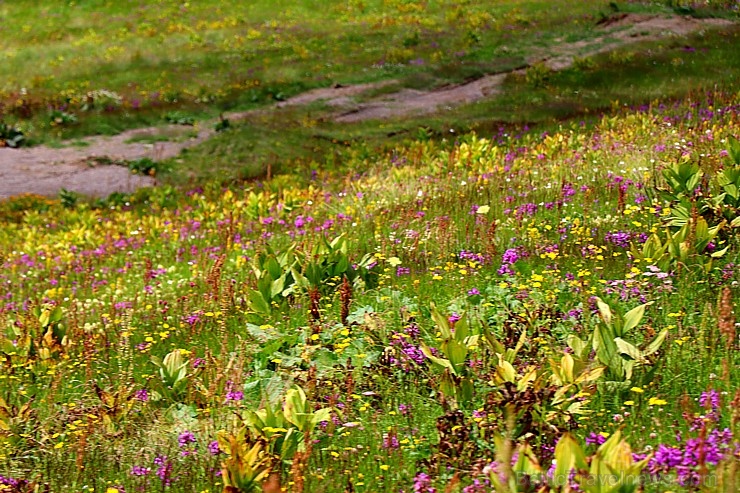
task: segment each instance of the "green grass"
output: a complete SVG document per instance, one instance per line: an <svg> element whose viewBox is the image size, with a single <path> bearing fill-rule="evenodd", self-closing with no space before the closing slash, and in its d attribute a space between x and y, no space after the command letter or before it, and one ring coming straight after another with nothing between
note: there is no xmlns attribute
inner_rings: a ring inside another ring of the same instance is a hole
<svg viewBox="0 0 740 493"><path fill-rule="evenodd" d="M514 130L525 126L543 131L555 128L564 120L574 119L588 123L597 120L604 114L621 105L636 107L649 104L657 98L677 99L698 96L702 91L720 87L733 90L740 76L740 56L734 48L740 35L740 29L733 29L691 37L685 40L637 44L611 53L594 56L560 72L545 70L536 80L528 75L508 77L501 95L438 114L400 118L382 122L370 121L350 125L331 123L331 110L318 104L305 108L283 109L235 123L232 129L174 159L175 164L163 179L172 184L192 183L211 178L224 181L264 176L269 165L271 173L290 172L296 168L337 167L347 143L359 143L371 152L381 153L393 143L416 139L422 127L429 137L437 139L450 138L450 128L461 134L474 130L482 135L494 135L502 126ZM404 87L414 87L413 83L401 81L397 84L378 89L368 96L379 96Z"/></svg>
<svg viewBox="0 0 740 493"><path fill-rule="evenodd" d="M593 31L596 20L610 12L609 3L582 4L523 1L490 6L471 3L442 2L431 5L409 2L322 2L322 9L310 2L292 2L279 6L272 2L200 2L184 7L182 2L164 1L142 9L99 2L71 5L16 2L2 6L1 15L15 20L4 28L2 46L6 62L0 70L0 111L10 123L20 123L33 142L98 134L112 134L128 128L156 124L167 112L177 109L193 113L199 119L213 118L223 110L251 108L293 95L313 87L400 78L404 85L419 88L460 81L520 65L534 47L546 46L555 38L571 39ZM88 92L105 89L121 96L120 104L102 110L82 111ZM78 123L65 128L49 128L45 113L49 106L63 107L78 116ZM662 11L660 6L640 6L643 11ZM424 60L422 66L408 63L413 60Z"/></svg>

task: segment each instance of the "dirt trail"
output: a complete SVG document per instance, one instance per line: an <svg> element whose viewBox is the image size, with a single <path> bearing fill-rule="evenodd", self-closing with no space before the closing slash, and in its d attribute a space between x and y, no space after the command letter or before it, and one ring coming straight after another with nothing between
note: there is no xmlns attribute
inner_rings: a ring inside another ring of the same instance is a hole
<svg viewBox="0 0 740 493"><path fill-rule="evenodd" d="M540 62L552 70L562 70L572 66L576 57L586 57L613 50L621 46L642 41L656 40L668 36L683 36L702 29L731 25L731 21L720 19L698 19L677 16L667 17L652 15L623 14L599 25L604 34L592 39L569 43L564 42L532 56L527 60L527 67ZM349 123L370 119L400 117L434 112L457 105L473 102L494 95L499 92L504 81L509 74L522 72L526 69L519 69L514 71L485 76L472 82L440 88L432 91L418 91L404 90L377 100L362 104L336 117L336 121Z"/></svg>
<svg viewBox="0 0 740 493"><path fill-rule="evenodd" d="M132 174L127 167L96 162L96 157L111 160L134 160L146 157L157 160L176 156L183 148L198 144L209 138L213 132L205 129L198 132L196 137L181 142L167 141L150 144L128 141L150 135L160 135L164 130L176 136L182 129L174 127L170 129L150 128L131 130L111 137L93 137L82 140L88 144L82 147L76 146L57 148L42 146L16 149L0 148L0 199L21 193L29 193L52 196L57 194L61 188L92 196L105 196L115 192L131 192L141 187L156 185L156 180L152 177Z"/></svg>
<svg viewBox="0 0 740 493"><path fill-rule="evenodd" d="M203 142L214 134L213 122L204 122L198 127L155 127L133 130L111 137L90 137L83 140L87 145L56 148L46 146L18 149L0 148L0 198L26 193L54 196L63 188L90 196L105 196L114 192L130 192L140 187L156 185L156 180L147 176L132 175L124 166L96 164L95 158L124 161L147 157L156 161L175 156L183 149ZM348 86L337 86L309 91L277 104L277 108L320 102L337 109L333 120L344 123L418 115L443 110L489 97L499 92L507 76L517 71L489 75L467 83L443 87L427 91L404 89L357 104L353 98L398 82L393 80ZM621 14L604 21L599 27L603 34L591 39L552 46L549 50L535 53L526 64L543 63L552 70L562 70L571 66L577 57L586 57L609 51L627 44L670 36L683 36L703 29L731 25L730 21L719 19L698 19L675 16L668 17L652 15ZM177 139L149 144L131 141L164 134L171 135ZM229 120L244 119L250 112L224 114Z"/></svg>

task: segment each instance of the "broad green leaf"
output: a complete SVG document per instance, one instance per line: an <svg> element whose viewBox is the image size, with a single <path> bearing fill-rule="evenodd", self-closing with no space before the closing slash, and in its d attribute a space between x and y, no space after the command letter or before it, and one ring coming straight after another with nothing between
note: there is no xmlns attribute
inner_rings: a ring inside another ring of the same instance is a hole
<svg viewBox="0 0 740 493"><path fill-rule="evenodd" d="M294 280L296 285L300 288L305 290L309 288L310 284L308 279L297 270L295 266L291 266L290 271Z"/></svg>
<svg viewBox="0 0 740 493"><path fill-rule="evenodd" d="M348 270L349 266L349 261L348 257L343 253L335 265L333 269L333 276L340 276Z"/></svg>
<svg viewBox="0 0 740 493"><path fill-rule="evenodd" d="M624 323L622 333L616 335L623 336L639 324L642 319L644 315L645 307L652 303L647 303L638 306L628 311L624 316Z"/></svg>
<svg viewBox="0 0 740 493"><path fill-rule="evenodd" d="M496 373L500 378L503 382L507 382L516 383L516 379L517 375L515 370L513 366L507 360L500 360L496 370Z"/></svg>
<svg viewBox="0 0 740 493"><path fill-rule="evenodd" d="M610 308L602 299L597 297L596 299L598 308L600 314L602 319L607 326L611 326L612 322L612 312Z"/></svg>
<svg viewBox="0 0 740 493"><path fill-rule="evenodd" d="M264 265L264 269L268 271L272 279L276 279L280 277L282 273L281 267L279 263L275 258L271 256L267 260Z"/></svg>
<svg viewBox="0 0 740 493"><path fill-rule="evenodd" d="M525 372L525 374L520 377L517 383L517 392L524 392L529 386L531 382L533 382L537 375L537 367L532 367Z"/></svg>
<svg viewBox="0 0 740 493"><path fill-rule="evenodd" d="M714 258L719 258L723 256L728 251L729 247L730 246L728 246L723 249L712 253L711 252L711 257Z"/></svg>
<svg viewBox="0 0 740 493"><path fill-rule="evenodd" d="M527 330L522 330L518 341L516 346L513 350L511 349L507 349L505 359L509 362L514 362L518 353L527 341Z"/></svg>
<svg viewBox="0 0 740 493"><path fill-rule="evenodd" d="M578 384L592 382L598 380L603 374L606 367L600 366L590 370L580 373L578 377L576 378L574 383Z"/></svg>
<svg viewBox="0 0 740 493"><path fill-rule="evenodd" d="M51 312L47 309L43 310L43 311L39 317L39 322L41 326L41 327L45 327L49 324L50 320Z"/></svg>
<svg viewBox="0 0 740 493"><path fill-rule="evenodd" d="M499 342L491 332L490 330L484 328L484 337L491 347L496 355L502 355L505 353L506 349L503 344Z"/></svg>
<svg viewBox="0 0 740 493"><path fill-rule="evenodd" d="M523 443L517 448L518 456L517 460L513 467L513 471L517 474L521 475L524 474L531 476L542 474L543 472L538 460L534 452L529 444Z"/></svg>
<svg viewBox="0 0 740 493"><path fill-rule="evenodd" d="M588 350L588 346L587 342L581 339L577 335L572 334L567 337L567 344L573 351L577 358L581 359L584 357L584 353Z"/></svg>
<svg viewBox="0 0 740 493"><path fill-rule="evenodd" d="M469 327L466 314L462 314L459 320L455 323L454 328L455 331L454 336L455 340L462 342L468 337L469 333Z"/></svg>
<svg viewBox="0 0 740 493"><path fill-rule="evenodd" d="M636 361L641 362L645 361L642 353L637 347L621 338L617 337L615 341L617 348L622 355L626 355L631 359Z"/></svg>
<svg viewBox="0 0 740 493"><path fill-rule="evenodd" d="M464 344L453 339L447 342L445 351L448 358L454 369L453 372L457 375L462 374L466 360L468 349Z"/></svg>
<svg viewBox="0 0 740 493"><path fill-rule="evenodd" d="M563 379L565 383L572 383L574 380L573 367L574 369L574 361L571 355L566 353L561 359L560 369Z"/></svg>
<svg viewBox="0 0 740 493"><path fill-rule="evenodd" d="M643 356L649 356L653 354L659 350L665 339L668 333L668 329L665 329L660 332L652 342L647 346L643 352Z"/></svg>
<svg viewBox="0 0 740 493"><path fill-rule="evenodd" d="M266 301L263 295L260 291L256 290L250 290L248 297L250 308L256 312L267 315L271 314L271 308L270 304Z"/></svg>
<svg viewBox="0 0 740 493"><path fill-rule="evenodd" d="M554 475L554 481L557 486L564 486L568 481L569 474L571 469L584 470L588 468L586 461L585 454L578 442L570 433L566 432L559 440L555 448L556 469Z"/></svg>
<svg viewBox="0 0 740 493"><path fill-rule="evenodd" d="M422 344L421 349L423 353L429 360L438 365L448 369L453 372L455 371L453 366L449 360L437 357L432 354L428 346Z"/></svg>
<svg viewBox="0 0 740 493"><path fill-rule="evenodd" d="M284 290L286 278L285 273L283 275L277 278L272 282L270 294L271 294L271 298L275 298L279 295L281 295Z"/></svg>
<svg viewBox="0 0 740 493"><path fill-rule="evenodd" d="M440 331L442 336L444 340L452 339L452 333L449 326L449 322L447 318L441 314L434 304L432 304L431 309L431 315L437 327Z"/></svg>
<svg viewBox="0 0 740 493"><path fill-rule="evenodd" d="M329 421L331 416L331 408L323 408L314 412L312 416L311 420L313 427L314 427L323 422Z"/></svg>

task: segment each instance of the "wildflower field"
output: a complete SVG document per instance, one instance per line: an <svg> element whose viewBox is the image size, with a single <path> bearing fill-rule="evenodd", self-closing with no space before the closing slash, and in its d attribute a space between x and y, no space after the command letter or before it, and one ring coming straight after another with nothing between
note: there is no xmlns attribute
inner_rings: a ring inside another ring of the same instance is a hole
<svg viewBox="0 0 740 493"><path fill-rule="evenodd" d="M229 492L594 492L739 491L740 375L736 301L740 298L740 95L737 85L725 84L632 106L616 105L609 112L530 128L525 124L494 125L489 133L419 134L374 150L359 140L343 143L330 160L285 168L274 176L243 182L203 181L182 189L166 185L93 201L20 196L0 203L0 492Z"/></svg>

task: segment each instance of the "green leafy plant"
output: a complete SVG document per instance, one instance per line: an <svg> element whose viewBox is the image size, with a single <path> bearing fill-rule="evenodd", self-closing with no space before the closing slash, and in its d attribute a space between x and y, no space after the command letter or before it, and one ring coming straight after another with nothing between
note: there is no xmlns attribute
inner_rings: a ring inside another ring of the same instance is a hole
<svg viewBox="0 0 740 493"><path fill-rule="evenodd" d="M21 444L29 429L33 427L35 422L35 412L33 406L33 399L29 399L25 403L18 405L6 402L4 398L0 397L0 444L7 445L10 450Z"/></svg>
<svg viewBox="0 0 740 493"><path fill-rule="evenodd" d="M301 284L303 288L313 287L320 290L324 294L335 290L342 278L346 277L353 283L360 281L367 288L375 287L378 275L369 267L375 263L371 254L365 254L357 264L353 266L350 260L349 254L353 247L344 235L340 235L329 241L326 237L322 237L312 250L301 255L302 273Z"/></svg>
<svg viewBox="0 0 740 493"><path fill-rule="evenodd" d="M269 458L265 453L264 444L260 442L251 443L247 440L246 429L242 428L234 435L222 431L218 433L217 437L220 450L228 454L228 458L222 462L221 477L223 481L225 493L251 493L261 491L261 485L263 481L270 473L270 465Z"/></svg>
<svg viewBox="0 0 740 493"><path fill-rule="evenodd" d="M128 416L134 405L132 388L125 386L114 390L101 388L97 382L93 382L94 389L100 401L98 409L98 414L109 433L114 433L118 431L120 426Z"/></svg>
<svg viewBox="0 0 740 493"><path fill-rule="evenodd" d="M689 161L683 161L661 171L669 189L657 189L661 197L670 202L670 214L667 221L667 225L674 228L680 228L697 216L703 217L711 228L727 221L732 228L740 226L740 143L737 139L730 137L726 165L714 175L707 176L697 163Z"/></svg>
<svg viewBox="0 0 740 493"><path fill-rule="evenodd" d="M17 127L10 125L0 121L0 147L20 148L26 142L24 132Z"/></svg>
<svg viewBox="0 0 740 493"><path fill-rule="evenodd" d="M65 189L67 188L62 188L59 193L59 198L62 206L68 209L74 209L79 201L79 196L76 192Z"/></svg>
<svg viewBox="0 0 740 493"><path fill-rule="evenodd" d="M162 165L155 161L150 158L145 157L136 160L128 161L127 165L129 169L132 173L145 175L154 176L160 171L162 170Z"/></svg>
<svg viewBox="0 0 740 493"><path fill-rule="evenodd" d="M305 393L301 387L295 386L287 390L283 399L272 405L268 403L265 407L257 411L248 411L243 416L243 422L253 435L267 444L267 451L275 460L277 464L289 463L297 452L303 452L306 448L305 441L320 422L330 420L331 408L322 408L315 411L310 411L310 406Z"/></svg>
<svg viewBox="0 0 740 493"><path fill-rule="evenodd" d="M435 355L429 346L422 344L421 349L430 362L438 369L442 370L438 385L439 392L446 397L453 407L468 408L472 402L474 387L472 376L467 362L469 354L477 347L480 335L471 333L467 318L464 314L451 326L449 319L443 315L433 304L431 310L432 318L441 337L441 341L438 351L439 355Z"/></svg>
<svg viewBox="0 0 740 493"><path fill-rule="evenodd" d="M710 227L705 219L700 216L695 218L689 217L675 233L666 230L663 237L654 232L641 247L633 244L630 251L632 257L645 264L653 264L666 272L681 266L698 266L704 272L709 272L713 264L713 260L722 257L727 251L729 247L720 250L708 251L710 244L716 239L727 223L724 219L717 225Z"/></svg>
<svg viewBox="0 0 740 493"><path fill-rule="evenodd" d="M191 116L178 112L172 112L165 115L165 120L169 123L174 125L193 126L195 123L195 118Z"/></svg>
<svg viewBox="0 0 740 493"><path fill-rule="evenodd" d="M530 491L531 484L537 484L540 492L564 492L583 491L589 493L631 493L642 490L640 479L642 470L650 460L650 456L638 461L634 460L631 447L622 437L621 431L617 430L591 456L587 455L575 436L568 432L564 433L557 442L554 453L556 465L551 478L547 475L548 471L542 465L529 445L525 443L516 447L516 463L502 471L492 471L489 476L497 492L506 492L510 493ZM508 444L500 436L497 442L497 449L505 450ZM508 448L513 448L509 442Z"/></svg>
<svg viewBox="0 0 740 493"><path fill-rule="evenodd" d="M374 261L370 254L365 255L357 264L352 265L349 256L351 246L343 236L339 236L330 241L322 237L310 252L299 252L295 243L279 253L268 247L254 258L251 264L256 283L256 289L249 289L247 295L247 304L252 314L250 321L256 323L262 322L272 314L274 309L283 306L288 298L304 293L327 294L337 289L341 279L345 277L350 281L370 288L376 286L378 274L372 269Z"/></svg>
<svg viewBox="0 0 740 493"><path fill-rule="evenodd" d="M217 132L222 132L227 130L231 128L231 123L229 119L224 117L221 115L218 122L214 125L214 130Z"/></svg>
<svg viewBox="0 0 740 493"><path fill-rule="evenodd" d="M65 126L73 124L77 122L77 117L73 113L69 113L61 110L53 110L49 115L49 123L53 126Z"/></svg>
<svg viewBox="0 0 740 493"><path fill-rule="evenodd" d="M0 353L4 354L7 359L24 363L36 360L42 363L57 357L67 350L69 343L66 334L67 330L63 322L63 310L60 306L42 305L33 308L29 314L19 323L11 325L9 332L0 336Z"/></svg>
<svg viewBox="0 0 740 493"><path fill-rule="evenodd" d="M303 279L299 272L300 266L295 254L295 244L281 252L277 253L269 247L255 257L251 263L252 271L256 280L256 289L249 289L246 301L251 313L250 321L257 323L262 322L272 314L274 308L282 305L287 298L295 293L296 279Z"/></svg>
<svg viewBox="0 0 740 493"><path fill-rule="evenodd" d="M640 474L650 458L649 456L639 461L634 460L631 448L627 441L622 438L621 431L617 429L597 450L592 456L588 457L574 437L568 433L563 436L556 447L555 456L557 462L555 476L560 484L565 485L566 491L573 490L565 484L571 470L576 470L575 481L582 491L590 493L632 493L641 489Z"/></svg>
<svg viewBox="0 0 740 493"><path fill-rule="evenodd" d="M560 358L548 358L548 365L514 364L506 359L506 353L496 353L499 362L493 369L488 382L493 388L487 393L485 406L488 416L487 427L498 433L506 431L513 440L536 433L539 437L538 443L544 443L557 437L558 433L570 429L579 417L589 414L588 403L597 390L597 384L606 368L589 360L589 348L575 339L571 341L571 353L566 353Z"/></svg>
<svg viewBox="0 0 740 493"><path fill-rule="evenodd" d="M160 379L158 386L162 393L154 398L163 398L167 400L180 401L184 395L188 382L188 371L189 361L183 357L182 353L178 348L169 353L162 359L156 356L151 356L151 361L158 367Z"/></svg>
<svg viewBox="0 0 740 493"><path fill-rule="evenodd" d="M630 310L623 315L616 314L602 299L597 298L600 320L591 336L591 345L596 354L597 359L608 368L606 374L609 385L621 389L627 388L631 385L634 369L639 366L650 366L654 363L652 359L661 347L668 333L668 329L664 329L650 342L641 347L625 339L642 321L646 308L650 303L642 304ZM587 346L583 341L576 341L580 347Z"/></svg>

